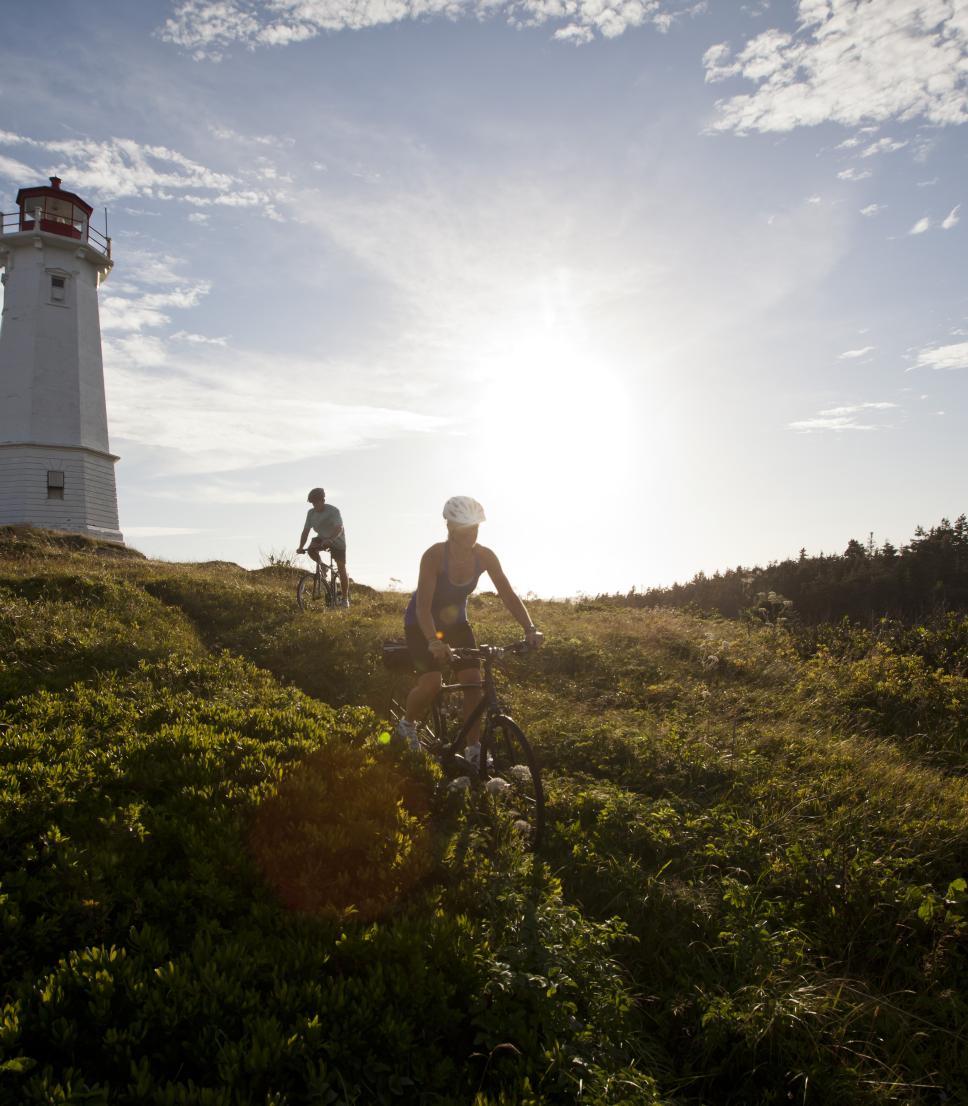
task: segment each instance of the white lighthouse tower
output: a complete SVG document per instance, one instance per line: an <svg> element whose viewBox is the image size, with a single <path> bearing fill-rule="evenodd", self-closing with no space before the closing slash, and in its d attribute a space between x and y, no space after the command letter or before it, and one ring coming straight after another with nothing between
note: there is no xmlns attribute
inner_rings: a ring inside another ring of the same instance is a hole
<svg viewBox="0 0 968 1106"><path fill-rule="evenodd" d="M0 257L5 292L0 335L0 525L24 523L55 530L76 532L118 543L123 541L119 527L114 465L118 458L109 451L97 289L112 267L110 240L89 225L93 208L73 193L61 189L61 179L52 176L49 185L19 190L16 213L1 216Z"/></svg>

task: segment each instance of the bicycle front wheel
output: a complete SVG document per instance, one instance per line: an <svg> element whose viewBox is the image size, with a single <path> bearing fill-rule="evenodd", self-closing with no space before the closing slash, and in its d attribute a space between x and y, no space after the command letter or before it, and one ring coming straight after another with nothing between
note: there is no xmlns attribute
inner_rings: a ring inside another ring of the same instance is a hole
<svg viewBox="0 0 968 1106"><path fill-rule="evenodd" d="M534 751L519 726L510 718L504 715L497 715L488 723L481 744L480 777L485 789L499 810L510 819L515 829L529 848L536 849L540 843L544 828L544 795L540 772Z"/></svg>
<svg viewBox="0 0 968 1106"><path fill-rule="evenodd" d="M296 591L296 598L298 606L305 611L319 609L325 605L325 595L321 587L318 575L311 573L306 573L299 580Z"/></svg>
<svg viewBox="0 0 968 1106"><path fill-rule="evenodd" d="M324 581L324 589L326 606L333 608L339 607L342 599L342 589L338 574L334 571L331 571Z"/></svg>

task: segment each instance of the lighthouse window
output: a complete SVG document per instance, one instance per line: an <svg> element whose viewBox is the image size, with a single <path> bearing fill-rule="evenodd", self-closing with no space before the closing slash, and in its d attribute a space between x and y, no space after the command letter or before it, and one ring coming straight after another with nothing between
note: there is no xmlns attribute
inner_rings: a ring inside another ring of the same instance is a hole
<svg viewBox="0 0 968 1106"><path fill-rule="evenodd" d="M64 303L66 296L66 279L61 276L51 276L51 301L57 303Z"/></svg>
<svg viewBox="0 0 968 1106"><path fill-rule="evenodd" d="M47 475L47 499L64 499L64 471L48 470Z"/></svg>

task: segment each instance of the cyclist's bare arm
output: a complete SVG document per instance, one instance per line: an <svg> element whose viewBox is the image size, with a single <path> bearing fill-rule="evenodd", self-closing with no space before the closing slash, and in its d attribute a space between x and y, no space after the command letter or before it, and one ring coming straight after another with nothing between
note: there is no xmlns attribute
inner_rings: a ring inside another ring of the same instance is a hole
<svg viewBox="0 0 968 1106"><path fill-rule="evenodd" d="M540 645L544 637L537 631L525 606L514 590L504 573L496 554L487 547L479 546L481 562L493 583L498 594L510 614L522 627L530 640L534 639L533 644Z"/></svg>
<svg viewBox="0 0 968 1106"><path fill-rule="evenodd" d="M432 652L436 653L447 646L437 640L437 629L433 619L432 608L432 601L436 585L436 581L440 566L440 545L435 545L426 550L421 559L416 596L416 615L418 624L425 637Z"/></svg>
<svg viewBox="0 0 968 1106"><path fill-rule="evenodd" d="M300 554L305 552L306 541L308 537L310 528L306 527L302 532L296 552Z"/></svg>

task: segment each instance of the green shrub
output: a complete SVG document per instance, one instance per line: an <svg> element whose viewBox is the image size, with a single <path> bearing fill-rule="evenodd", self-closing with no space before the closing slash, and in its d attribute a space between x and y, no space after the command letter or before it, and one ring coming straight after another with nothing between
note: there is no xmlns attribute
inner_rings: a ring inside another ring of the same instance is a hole
<svg viewBox="0 0 968 1106"><path fill-rule="evenodd" d="M0 581L0 702L41 688L60 689L101 672L130 670L143 659L162 659L174 653L197 655L202 652L198 637L185 619L125 581L57 576Z"/></svg>
<svg viewBox="0 0 968 1106"><path fill-rule="evenodd" d="M805 665L799 685L800 692L810 703L813 710L860 732L896 738L926 759L948 766L964 768L968 752L968 677L931 668L921 656L914 654L899 654L877 642L864 656L848 660L836 656L824 645Z"/></svg>

